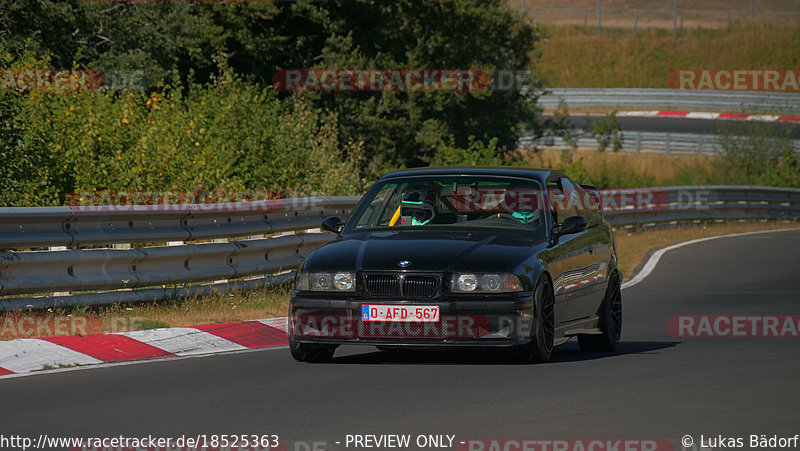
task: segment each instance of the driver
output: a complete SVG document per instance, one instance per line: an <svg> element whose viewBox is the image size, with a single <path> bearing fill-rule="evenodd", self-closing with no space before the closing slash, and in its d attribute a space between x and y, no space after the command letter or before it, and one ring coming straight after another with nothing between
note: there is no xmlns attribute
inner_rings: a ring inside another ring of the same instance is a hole
<svg viewBox="0 0 800 451"><path fill-rule="evenodd" d="M390 222L389 226L402 225L426 225L432 222L436 215L435 199L436 197L435 192L426 188L421 188L412 190L405 194Z"/></svg>

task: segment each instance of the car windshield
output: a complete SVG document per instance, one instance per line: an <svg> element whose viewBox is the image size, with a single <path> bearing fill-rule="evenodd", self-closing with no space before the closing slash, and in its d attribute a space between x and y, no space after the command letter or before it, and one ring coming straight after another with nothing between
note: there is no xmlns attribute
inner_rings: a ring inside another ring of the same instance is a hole
<svg viewBox="0 0 800 451"><path fill-rule="evenodd" d="M433 176L396 179L381 182L370 190L356 214L360 214L355 222L355 230L378 229L416 230L431 228L466 228L514 229L537 235L544 236L546 231L541 185L535 180L507 177L467 176Z"/></svg>

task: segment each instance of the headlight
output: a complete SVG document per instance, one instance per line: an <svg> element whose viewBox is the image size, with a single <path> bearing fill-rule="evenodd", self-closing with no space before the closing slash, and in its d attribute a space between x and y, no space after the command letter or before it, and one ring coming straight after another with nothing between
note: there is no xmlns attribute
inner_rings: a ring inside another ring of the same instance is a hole
<svg viewBox="0 0 800 451"><path fill-rule="evenodd" d="M337 291L350 292L355 291L355 274L350 272L340 272L336 273L320 272L313 272L309 273L301 272L297 276L295 289L303 291L305 290L312 291Z"/></svg>
<svg viewBox="0 0 800 451"><path fill-rule="evenodd" d="M475 291L478 286L478 280L476 275L472 274L462 274L455 278L454 291L459 291L468 292Z"/></svg>
<svg viewBox="0 0 800 451"><path fill-rule="evenodd" d="M337 289L343 291L352 291L354 286L354 277L352 273L338 273L334 275L334 284Z"/></svg>
<svg viewBox="0 0 800 451"><path fill-rule="evenodd" d="M483 274L466 273L462 274L453 274L451 281L451 291L463 293L468 292L484 293L487 292L511 292L522 291L522 285L517 276L510 274Z"/></svg>

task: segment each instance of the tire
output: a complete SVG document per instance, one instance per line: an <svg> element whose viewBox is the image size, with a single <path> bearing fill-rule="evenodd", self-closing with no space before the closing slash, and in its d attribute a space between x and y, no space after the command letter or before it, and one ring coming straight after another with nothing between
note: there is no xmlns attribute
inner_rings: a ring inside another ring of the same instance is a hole
<svg viewBox="0 0 800 451"><path fill-rule="evenodd" d="M331 361L335 352L336 346L332 345L326 345L306 343L298 343L290 335L289 342L289 346L290 352L293 358L298 361L312 363L322 363Z"/></svg>
<svg viewBox="0 0 800 451"><path fill-rule="evenodd" d="M588 352L614 352L617 348L620 339L622 327L622 309L621 286L619 275L615 272L611 278L602 302L599 314L599 327L603 334L595 335L579 335L578 340L581 350Z"/></svg>
<svg viewBox="0 0 800 451"><path fill-rule="evenodd" d="M528 344L516 347L512 352L512 362L517 363L543 363L549 361L552 355L555 331L554 322L554 292L548 279L544 276L537 285L534 295L534 319L533 336Z"/></svg>

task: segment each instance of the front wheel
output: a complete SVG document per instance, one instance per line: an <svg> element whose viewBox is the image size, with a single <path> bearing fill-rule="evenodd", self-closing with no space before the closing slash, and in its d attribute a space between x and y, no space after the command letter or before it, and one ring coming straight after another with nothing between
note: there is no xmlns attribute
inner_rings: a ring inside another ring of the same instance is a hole
<svg viewBox="0 0 800 451"><path fill-rule="evenodd" d="M517 363L525 363L534 362L541 363L549 361L552 355L554 344L555 327L554 312L555 297L551 284L547 278L543 278L538 284L534 294L534 321L531 340L528 344L520 346L513 350L512 360Z"/></svg>
<svg viewBox="0 0 800 451"><path fill-rule="evenodd" d="M303 362L316 363L328 362L332 359L335 352L336 346L332 345L327 345L308 343L297 343L291 335L289 338L289 347L291 355L295 360Z"/></svg>
<svg viewBox="0 0 800 451"><path fill-rule="evenodd" d="M619 275L615 273L610 279L600 310L599 328L603 333L598 335L578 335L578 339L581 350L588 352L612 352L616 350L620 339L622 326L622 311L621 284Z"/></svg>

